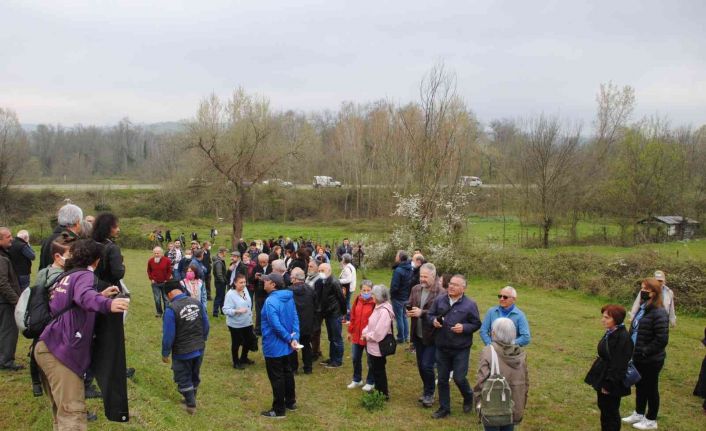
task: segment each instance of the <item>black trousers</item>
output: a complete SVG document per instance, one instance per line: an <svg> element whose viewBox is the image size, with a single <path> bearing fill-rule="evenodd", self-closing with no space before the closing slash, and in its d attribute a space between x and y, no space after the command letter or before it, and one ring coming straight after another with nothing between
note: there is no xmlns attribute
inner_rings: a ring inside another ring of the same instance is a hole
<svg viewBox="0 0 706 431"><path fill-rule="evenodd" d="M257 335L261 335L261 312L264 305L265 299L266 301L266 296L255 296L255 309L256 313L255 332Z"/></svg>
<svg viewBox="0 0 706 431"><path fill-rule="evenodd" d="M9 366L14 364L15 358L16 348L18 340L19 332L14 319L14 306L10 304L0 304L0 366Z"/></svg>
<svg viewBox="0 0 706 431"><path fill-rule="evenodd" d="M321 356L321 349L320 347L321 343L322 321L321 316L315 315L314 318L314 328L311 337L311 343L313 354L314 356L319 357Z"/></svg>
<svg viewBox="0 0 706 431"><path fill-rule="evenodd" d="M616 396L606 395L597 390L597 404L600 410L601 431L619 431L621 427L620 406L621 398Z"/></svg>
<svg viewBox="0 0 706 431"><path fill-rule="evenodd" d="M299 343L303 345L302 353L303 369L306 372L312 372L313 354L311 344L311 335L301 335L300 338ZM290 354L290 365L293 372L297 372L299 368L299 357L298 359L299 352L296 350Z"/></svg>
<svg viewBox="0 0 706 431"><path fill-rule="evenodd" d="M642 378L636 385L636 412L640 414L645 414L645 417L650 420L656 420L658 414L660 402L659 389L658 385L659 375L664 365L664 360L654 363L644 363L634 362L635 367L639 372Z"/></svg>
<svg viewBox="0 0 706 431"><path fill-rule="evenodd" d="M206 288L207 294L207 299L210 300L212 299L211 288L211 271L209 268L208 272L206 272L204 276L205 278L204 283Z"/></svg>
<svg viewBox="0 0 706 431"><path fill-rule="evenodd" d="M228 327L231 338L231 352L233 365L237 365L244 362L248 359L248 346L253 336L253 329L251 325L243 328L236 328ZM239 352L242 347L242 350Z"/></svg>
<svg viewBox="0 0 706 431"><path fill-rule="evenodd" d="M286 414L286 406L290 406L296 403L295 382L294 375L290 366L290 355L273 358L265 358L266 368L269 380L272 388L273 398L272 409L279 415Z"/></svg>
<svg viewBox="0 0 706 431"><path fill-rule="evenodd" d="M375 382L375 389L377 390L386 396L389 396L388 385L386 373L386 357L382 356L378 356L370 355L369 358L371 361L371 370L373 374Z"/></svg>
<svg viewBox="0 0 706 431"><path fill-rule="evenodd" d="M34 356L34 348L39 340L38 338L33 340L29 350L29 367L31 379L33 385L41 385L40 370L38 365Z"/></svg>

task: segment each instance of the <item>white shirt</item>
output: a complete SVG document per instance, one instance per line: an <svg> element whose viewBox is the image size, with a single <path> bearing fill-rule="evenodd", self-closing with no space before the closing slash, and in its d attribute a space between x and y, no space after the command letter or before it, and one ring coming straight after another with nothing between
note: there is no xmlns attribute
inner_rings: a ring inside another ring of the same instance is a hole
<svg viewBox="0 0 706 431"><path fill-rule="evenodd" d="M356 274L356 269L351 263L347 263L343 268L341 273L339 277L339 281L342 285L345 284L349 284L351 292L355 291L357 283Z"/></svg>

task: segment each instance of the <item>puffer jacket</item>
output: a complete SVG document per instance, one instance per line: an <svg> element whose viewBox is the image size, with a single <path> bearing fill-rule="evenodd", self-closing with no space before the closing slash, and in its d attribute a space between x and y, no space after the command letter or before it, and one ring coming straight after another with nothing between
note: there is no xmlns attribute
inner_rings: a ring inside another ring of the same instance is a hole
<svg viewBox="0 0 706 431"><path fill-rule="evenodd" d="M513 410L513 423L517 424L522 421L524 410L526 405L529 386L529 381L526 357L526 352L520 347L516 345L504 345L493 341L492 344L484 347L480 354L476 383L473 389L475 406L479 404L482 391L483 384L490 374L492 357L491 346L494 348L498 357L500 372L502 376L506 379L511 388L514 403Z"/></svg>
<svg viewBox="0 0 706 431"><path fill-rule="evenodd" d="M666 310L662 307L655 307L650 304L645 308L645 312L639 323L637 330L637 336L634 348L633 361L639 363L656 363L662 361L666 358L666 353L665 349L668 343L669 335L669 318ZM630 336L636 330L631 324Z"/></svg>
<svg viewBox="0 0 706 431"><path fill-rule="evenodd" d="M628 364L633 352L633 343L625 327L621 326L608 336L604 336L599 343L597 348L598 356L591 369L586 377L585 382L592 386L596 392L606 388L610 395L620 397L629 395L631 390L623 385L622 381L626 374Z"/></svg>
<svg viewBox="0 0 706 431"><path fill-rule="evenodd" d="M292 340L299 340L300 333L298 316L293 296L293 291L284 289L272 291L267 298L262 309L262 321L261 325L263 354L266 358L275 358L289 355L292 351L290 344Z"/></svg>
<svg viewBox="0 0 706 431"><path fill-rule="evenodd" d="M362 331L368 324L369 318L376 306L374 299L372 297L367 300L363 299L359 294L351 307L350 320L348 327L348 332L351 336L353 344L366 345L365 341L360 339Z"/></svg>

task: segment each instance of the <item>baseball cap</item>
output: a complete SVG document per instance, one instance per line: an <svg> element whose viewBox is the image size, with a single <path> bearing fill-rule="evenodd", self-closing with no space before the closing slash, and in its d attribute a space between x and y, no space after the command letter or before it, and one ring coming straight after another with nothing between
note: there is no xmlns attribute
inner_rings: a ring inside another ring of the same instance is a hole
<svg viewBox="0 0 706 431"><path fill-rule="evenodd" d="M268 281L266 280L272 281L275 285L277 289L279 289L283 288L285 284L282 276L278 274L270 274L264 275L260 278L264 281Z"/></svg>
<svg viewBox="0 0 706 431"><path fill-rule="evenodd" d="M665 275L663 271L657 270L659 271L655 271L654 276L654 278L660 281L665 281Z"/></svg>

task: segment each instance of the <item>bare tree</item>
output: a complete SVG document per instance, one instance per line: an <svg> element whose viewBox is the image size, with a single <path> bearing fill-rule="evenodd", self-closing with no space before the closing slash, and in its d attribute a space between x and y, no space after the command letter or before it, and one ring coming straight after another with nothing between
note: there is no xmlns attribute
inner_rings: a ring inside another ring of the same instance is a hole
<svg viewBox="0 0 706 431"><path fill-rule="evenodd" d="M9 186L12 185L24 168L24 164L29 158L29 147L27 137L20 124L17 116L15 112L9 109L0 108L0 202L6 203Z"/></svg>
<svg viewBox="0 0 706 431"><path fill-rule="evenodd" d="M269 102L266 98L249 95L240 87L234 93L231 98L223 102L214 94L201 102L195 119L188 124L188 147L195 150L196 154L219 175L221 180L227 183L226 188L231 203L232 221L232 240L234 246L242 235L243 221L243 204L249 187L263 179L265 175L280 164L283 159L298 153L298 143L289 143L274 139L275 127L269 108Z"/></svg>

